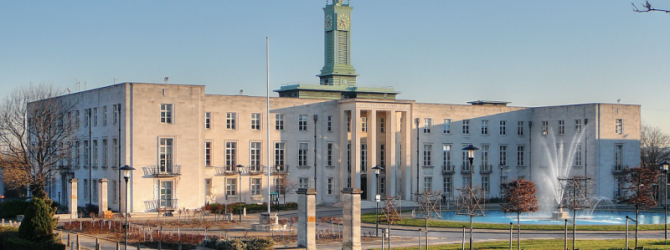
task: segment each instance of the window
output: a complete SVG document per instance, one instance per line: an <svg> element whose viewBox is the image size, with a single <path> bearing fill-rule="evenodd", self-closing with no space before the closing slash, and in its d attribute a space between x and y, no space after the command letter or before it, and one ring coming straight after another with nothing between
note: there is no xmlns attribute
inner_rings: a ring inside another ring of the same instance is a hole
<svg viewBox="0 0 670 250"><path fill-rule="evenodd" d="M547 135L548 133L548 121L542 121L542 135Z"/></svg>
<svg viewBox="0 0 670 250"><path fill-rule="evenodd" d="M172 124L172 104L161 104L161 123L168 124Z"/></svg>
<svg viewBox="0 0 670 250"><path fill-rule="evenodd" d="M362 117L361 120L362 120L361 124L362 132L367 132L367 117Z"/></svg>
<svg viewBox="0 0 670 250"><path fill-rule="evenodd" d="M443 166L444 170L450 169L451 163L451 145L448 144L444 144L442 148L443 148Z"/></svg>
<svg viewBox="0 0 670 250"><path fill-rule="evenodd" d="M172 201L173 193L173 182L171 181L161 181L160 184L160 202L159 206L163 208L167 207L172 209L173 205L173 199Z"/></svg>
<svg viewBox="0 0 670 250"><path fill-rule="evenodd" d="M88 179L84 179L84 198L87 199L88 199L89 195L89 188L90 188L89 186Z"/></svg>
<svg viewBox="0 0 670 250"><path fill-rule="evenodd" d="M84 141L84 166L88 166L89 164L89 151L90 151L89 147L89 143L88 141Z"/></svg>
<svg viewBox="0 0 670 250"><path fill-rule="evenodd" d="M560 135L564 135L565 133L565 125L564 120L559 120L558 123L558 134Z"/></svg>
<svg viewBox="0 0 670 250"><path fill-rule="evenodd" d="M333 178L328 178L327 181L327 194L332 194L333 186Z"/></svg>
<svg viewBox="0 0 670 250"><path fill-rule="evenodd" d="M92 182L92 195L93 201L97 201L98 199L98 181L97 179L93 179Z"/></svg>
<svg viewBox="0 0 670 250"><path fill-rule="evenodd" d="M432 122L432 118L425 118L424 121L424 133L431 133Z"/></svg>
<svg viewBox="0 0 670 250"><path fill-rule="evenodd" d="M385 192L385 182L386 178L382 177L380 177L380 184L379 182L380 188L380 194L384 194Z"/></svg>
<svg viewBox="0 0 670 250"><path fill-rule="evenodd" d="M328 116L327 119L327 131L332 131L332 116Z"/></svg>
<svg viewBox="0 0 670 250"><path fill-rule="evenodd" d="M118 185L116 180L112 181L112 203L118 203Z"/></svg>
<svg viewBox="0 0 670 250"><path fill-rule="evenodd" d="M482 145L481 148L481 152L482 164L484 168L487 168L489 164L489 145Z"/></svg>
<svg viewBox="0 0 670 250"><path fill-rule="evenodd" d="M349 116L347 116L347 132L350 132L351 124L351 117Z"/></svg>
<svg viewBox="0 0 670 250"><path fill-rule="evenodd" d="M97 140L93 140L92 143L92 166L98 166L98 142Z"/></svg>
<svg viewBox="0 0 670 250"><path fill-rule="evenodd" d="M582 124L580 119L576 119L575 122L575 133L581 133L582 129Z"/></svg>
<svg viewBox="0 0 670 250"><path fill-rule="evenodd" d="M299 188L308 188L309 186L309 178L300 178L299 181Z"/></svg>
<svg viewBox="0 0 670 250"><path fill-rule="evenodd" d="M447 134L451 133L451 129L450 131L451 125L451 119L444 119L443 128L443 133Z"/></svg>
<svg viewBox="0 0 670 250"><path fill-rule="evenodd" d="M616 144L615 147L615 166L617 169L621 169L623 166L623 144Z"/></svg>
<svg viewBox="0 0 670 250"><path fill-rule="evenodd" d="M299 130L302 131L306 131L307 129L307 115L299 115Z"/></svg>
<svg viewBox="0 0 670 250"><path fill-rule="evenodd" d="M284 130L284 114L276 114L275 117L275 129L278 130Z"/></svg>
<svg viewBox="0 0 670 250"><path fill-rule="evenodd" d="M348 143L347 148L347 162L348 172L351 172L351 145L352 144Z"/></svg>
<svg viewBox="0 0 670 250"><path fill-rule="evenodd" d="M623 119L616 119L616 123L615 132L618 134L623 134Z"/></svg>
<svg viewBox="0 0 670 250"><path fill-rule="evenodd" d="M299 150L298 154L299 166L308 166L308 162L307 164L308 158L308 143L299 143Z"/></svg>
<svg viewBox="0 0 670 250"><path fill-rule="evenodd" d="M463 186L465 187L469 187L471 182L471 176L463 176Z"/></svg>
<svg viewBox="0 0 670 250"><path fill-rule="evenodd" d="M261 128L261 114L259 113L252 113L251 122L251 129L254 130L260 130Z"/></svg>
<svg viewBox="0 0 670 250"><path fill-rule="evenodd" d="M386 159L385 152L385 146L384 144L380 144L379 159L379 165L385 167L385 157Z"/></svg>
<svg viewBox="0 0 670 250"><path fill-rule="evenodd" d="M251 195L254 196L262 195L261 182L261 178L254 178L250 181L252 181L251 186Z"/></svg>
<svg viewBox="0 0 670 250"><path fill-rule="evenodd" d="M93 126L96 127L97 127L98 123L98 111L97 113L98 109L97 108L93 108Z"/></svg>
<svg viewBox="0 0 670 250"><path fill-rule="evenodd" d="M113 138L112 140L113 154L113 161L112 159L113 164L111 165L115 166L119 166L118 158L119 158L118 142L117 138Z"/></svg>
<svg viewBox="0 0 670 250"><path fill-rule="evenodd" d="M501 166L506 166L507 164L507 147L506 145L503 145L499 146L500 151L499 152L499 161Z"/></svg>
<svg viewBox="0 0 670 250"><path fill-rule="evenodd" d="M75 125L78 129L80 125L80 114L79 110L76 110L75 113Z"/></svg>
<svg viewBox="0 0 670 250"><path fill-rule="evenodd" d="M468 152L466 151L462 151L462 170L469 171L470 169L470 165L468 156Z"/></svg>
<svg viewBox="0 0 670 250"><path fill-rule="evenodd" d="M575 166L582 166L582 149L581 144L577 144L576 147L575 157L574 155L575 160L574 162Z"/></svg>
<svg viewBox="0 0 670 250"><path fill-rule="evenodd" d="M79 141L75 141L74 150L75 157L74 155L75 161L75 166L79 166L80 164L80 156L79 145Z"/></svg>
<svg viewBox="0 0 670 250"><path fill-rule="evenodd" d="M210 120L211 122L211 113L209 112L205 112L205 127L206 129L210 129L211 127Z"/></svg>
<svg viewBox="0 0 670 250"><path fill-rule="evenodd" d="M85 127L88 127L90 124L90 109L85 109Z"/></svg>
<svg viewBox="0 0 670 250"><path fill-rule="evenodd" d="M226 180L226 194L228 195L235 196L236 194L236 183L237 179L235 178L229 178L227 179Z"/></svg>
<svg viewBox="0 0 670 250"><path fill-rule="evenodd" d="M107 124L107 117L108 119L107 112L107 106L103 106L103 126L106 126Z"/></svg>
<svg viewBox="0 0 670 250"><path fill-rule="evenodd" d="M523 121L519 121L518 123L517 132L518 135L523 135L524 133L524 123Z"/></svg>
<svg viewBox="0 0 670 250"><path fill-rule="evenodd" d="M488 122L490 121L486 120L482 120L481 130L481 134L484 135L488 135Z"/></svg>
<svg viewBox="0 0 670 250"><path fill-rule="evenodd" d="M236 147L237 143L235 142L226 142L225 153L225 161L226 171L233 171L236 169L234 169L236 165Z"/></svg>
<svg viewBox="0 0 670 250"><path fill-rule="evenodd" d="M432 146L433 145L424 145L423 160L423 166L432 166L431 156Z"/></svg>
<svg viewBox="0 0 670 250"><path fill-rule="evenodd" d="M205 166L211 166L211 142L205 142Z"/></svg>
<svg viewBox="0 0 670 250"><path fill-rule="evenodd" d="M119 114L120 104L119 105L115 104L114 104L112 108L113 110L113 123L115 126L118 122L118 118Z"/></svg>
<svg viewBox="0 0 670 250"><path fill-rule="evenodd" d="M469 128L470 120L463 120L462 123L463 121L462 128L462 133L465 134L469 134Z"/></svg>
<svg viewBox="0 0 670 250"><path fill-rule="evenodd" d="M351 188L351 177L348 177L347 180L347 187L350 188Z"/></svg>
<svg viewBox="0 0 670 250"><path fill-rule="evenodd" d="M161 138L160 140L159 153L159 161L160 171L165 172L163 171L171 172L172 168L172 158L173 160L172 153L173 139L171 138Z"/></svg>
<svg viewBox="0 0 670 250"><path fill-rule="evenodd" d="M205 198L208 199L212 194L212 179L205 179Z"/></svg>
<svg viewBox="0 0 670 250"><path fill-rule="evenodd" d="M261 165L261 143L259 142L251 142L250 145L250 168L254 171L260 171Z"/></svg>
<svg viewBox="0 0 670 250"><path fill-rule="evenodd" d="M524 166L524 153L525 147L523 146L517 146L517 166Z"/></svg>
<svg viewBox="0 0 670 250"><path fill-rule="evenodd" d="M228 112L226 115L226 128L229 129L233 130L236 129L236 113Z"/></svg>
<svg viewBox="0 0 670 250"><path fill-rule="evenodd" d="M360 155L361 161L361 172L367 172L367 162L368 164L367 157L367 144L360 144L361 146L361 157Z"/></svg>
<svg viewBox="0 0 670 250"><path fill-rule="evenodd" d="M276 142L275 145L275 166L279 166L283 167L285 164L285 143L283 142Z"/></svg>
<svg viewBox="0 0 670 250"><path fill-rule="evenodd" d="M107 139L102 139L102 161L101 165L103 166L107 166L108 164L108 148Z"/></svg>
<svg viewBox="0 0 670 250"><path fill-rule="evenodd" d="M500 127L499 131L500 135L506 135L506 121L500 121Z"/></svg>
<svg viewBox="0 0 670 250"><path fill-rule="evenodd" d="M380 118L380 133L385 133L385 120L384 118Z"/></svg>
<svg viewBox="0 0 670 250"><path fill-rule="evenodd" d="M482 185L482 189L484 189L485 193L488 194L490 193L489 184L489 176L483 176L481 177Z"/></svg>
<svg viewBox="0 0 670 250"><path fill-rule="evenodd" d="M432 189L432 177L424 177L424 192L430 192Z"/></svg>
<svg viewBox="0 0 670 250"><path fill-rule="evenodd" d="M448 196L452 195L451 194L452 186L452 176L444 176L443 183L443 193Z"/></svg>
<svg viewBox="0 0 670 250"><path fill-rule="evenodd" d="M333 166L333 143L329 142L327 145L327 166Z"/></svg>

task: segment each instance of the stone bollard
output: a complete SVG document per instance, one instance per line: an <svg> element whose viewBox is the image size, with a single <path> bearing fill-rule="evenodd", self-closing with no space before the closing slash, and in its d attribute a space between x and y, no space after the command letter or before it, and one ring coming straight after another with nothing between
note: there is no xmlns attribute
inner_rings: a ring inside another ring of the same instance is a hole
<svg viewBox="0 0 670 250"><path fill-rule="evenodd" d="M161 241L158 241L158 249L157 247L158 250L162 250L161 243Z"/></svg>
<svg viewBox="0 0 670 250"><path fill-rule="evenodd" d="M116 250L120 250L120 245L118 241L116 244Z"/></svg>
<svg viewBox="0 0 670 250"><path fill-rule="evenodd" d="M70 235L71 237L70 233L68 233L67 240L67 247L70 247L71 243L71 239Z"/></svg>
<svg viewBox="0 0 670 250"><path fill-rule="evenodd" d="M2 222L2 226L5 226L5 220L3 217Z"/></svg>
<svg viewBox="0 0 670 250"><path fill-rule="evenodd" d="M99 239L100 238L96 237L95 242L95 249L98 250L100 249Z"/></svg>
<svg viewBox="0 0 670 250"><path fill-rule="evenodd" d="M76 238L76 248L77 250L81 250L79 238L79 236L77 233Z"/></svg>
<svg viewBox="0 0 670 250"><path fill-rule="evenodd" d="M63 239L63 235L61 234L63 234L61 230L59 233L59 239L62 244Z"/></svg>
<svg viewBox="0 0 670 250"><path fill-rule="evenodd" d="M179 240L178 245L178 250L182 250L182 244L181 240Z"/></svg>
<svg viewBox="0 0 670 250"><path fill-rule="evenodd" d="M72 244L67 243L70 245L70 249L73 250L75 250L75 245L73 241Z"/></svg>
<svg viewBox="0 0 670 250"><path fill-rule="evenodd" d="M141 250L140 245L138 242L137 249L137 250Z"/></svg>

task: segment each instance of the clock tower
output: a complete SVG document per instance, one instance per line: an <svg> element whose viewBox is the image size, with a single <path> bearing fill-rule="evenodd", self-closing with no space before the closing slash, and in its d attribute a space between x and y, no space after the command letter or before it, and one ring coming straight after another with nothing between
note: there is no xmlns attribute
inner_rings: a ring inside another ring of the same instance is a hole
<svg viewBox="0 0 670 250"><path fill-rule="evenodd" d="M356 86L356 75L355 70L351 64L351 13L353 8L343 2L345 0L332 0L332 3L324 8L324 28L325 36L324 43L325 47L324 54L324 65L319 76L321 85L342 86Z"/></svg>

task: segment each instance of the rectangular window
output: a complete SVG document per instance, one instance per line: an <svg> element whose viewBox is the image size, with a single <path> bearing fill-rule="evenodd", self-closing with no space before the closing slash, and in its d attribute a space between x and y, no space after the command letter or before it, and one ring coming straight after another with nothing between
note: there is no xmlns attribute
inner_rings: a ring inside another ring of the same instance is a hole
<svg viewBox="0 0 670 250"><path fill-rule="evenodd" d="M576 150L574 158L575 158L575 163L574 161L575 166L582 166L582 149L581 144L577 144L576 146Z"/></svg>
<svg viewBox="0 0 670 250"><path fill-rule="evenodd" d="M361 117L361 124L362 132L367 132L367 117Z"/></svg>
<svg viewBox="0 0 670 250"><path fill-rule="evenodd" d="M261 130L261 114L259 113L252 113L251 116L251 129L254 130Z"/></svg>
<svg viewBox="0 0 670 250"><path fill-rule="evenodd" d="M351 117L349 116L347 116L347 132L348 132L352 131L350 130L351 126Z"/></svg>
<svg viewBox="0 0 670 250"><path fill-rule="evenodd" d="M212 179L205 179L205 198L208 199L212 194Z"/></svg>
<svg viewBox="0 0 670 250"><path fill-rule="evenodd" d="M226 194L228 195L235 196L237 193L237 187L236 189L237 183L236 184L237 179L235 178L227 178L226 181Z"/></svg>
<svg viewBox="0 0 670 250"><path fill-rule="evenodd" d="M261 143L259 142L251 142L250 145L250 169L253 171L260 171L261 165Z"/></svg>
<svg viewBox="0 0 670 250"><path fill-rule="evenodd" d="M424 177L424 192L430 192L432 189L432 177Z"/></svg>
<svg viewBox="0 0 670 250"><path fill-rule="evenodd" d="M443 192L448 198L451 194L452 186L452 176L444 176L443 183Z"/></svg>
<svg viewBox="0 0 670 250"><path fill-rule="evenodd" d="M89 186L88 179L84 179L84 198L87 199L88 199L89 195L89 188L90 188Z"/></svg>
<svg viewBox="0 0 670 250"><path fill-rule="evenodd" d="M518 123L517 132L518 135L523 135L524 133L524 123L523 121L519 121Z"/></svg>
<svg viewBox="0 0 670 250"><path fill-rule="evenodd" d="M463 186L465 187L469 187L471 182L471 176L463 176Z"/></svg>
<svg viewBox="0 0 670 250"><path fill-rule="evenodd" d="M499 131L500 135L506 135L506 121L500 121L500 127Z"/></svg>
<svg viewBox="0 0 670 250"><path fill-rule="evenodd" d="M275 117L275 129L278 130L284 130L284 114L276 114Z"/></svg>
<svg viewBox="0 0 670 250"><path fill-rule="evenodd" d="M112 182L112 186L111 184L112 190L112 203L118 203L118 185L116 180L115 180L113 181Z"/></svg>
<svg viewBox="0 0 670 250"><path fill-rule="evenodd" d="M360 144L361 146L361 172L367 172L367 162L368 164L367 155L367 144Z"/></svg>
<svg viewBox="0 0 670 250"><path fill-rule="evenodd" d="M88 166L89 164L89 155L90 151L89 146L89 142L85 140L84 143L84 166Z"/></svg>
<svg viewBox="0 0 670 250"><path fill-rule="evenodd" d="M159 163L160 171L163 172L171 172L172 170L172 158L173 160L172 153L173 139L171 138L161 138L160 140L159 151Z"/></svg>
<svg viewBox="0 0 670 250"><path fill-rule="evenodd" d="M160 202L159 206L162 208L173 208L173 181L161 181L160 184Z"/></svg>
<svg viewBox="0 0 670 250"><path fill-rule="evenodd" d="M209 112L205 112L205 127L206 129L210 129L211 127L210 120L211 122L211 113Z"/></svg>
<svg viewBox="0 0 670 250"><path fill-rule="evenodd" d="M333 178L328 178L327 181L327 194L331 195L332 194L333 186Z"/></svg>
<svg viewBox="0 0 670 250"><path fill-rule="evenodd" d="M205 142L205 166L211 166L211 142Z"/></svg>
<svg viewBox="0 0 670 250"><path fill-rule="evenodd" d="M380 177L380 184L379 182L380 188L380 197L381 195L381 194L385 194L385 182L386 178L382 177Z"/></svg>
<svg viewBox="0 0 670 250"><path fill-rule="evenodd" d="M450 127L451 129L451 119L444 119L443 129L443 133L447 134L451 133Z"/></svg>
<svg viewBox="0 0 670 250"><path fill-rule="evenodd" d="M484 169L488 167L489 165L489 145L482 145L481 148L481 152L482 164Z"/></svg>
<svg viewBox="0 0 670 250"><path fill-rule="evenodd" d="M444 144L443 147L443 170L454 170L452 169L451 168L451 145L449 144Z"/></svg>
<svg viewBox="0 0 670 250"><path fill-rule="evenodd" d="M97 140L93 140L92 143L92 166L98 166L98 142Z"/></svg>
<svg viewBox="0 0 670 250"><path fill-rule="evenodd" d="M575 122L575 133L581 133L582 129L582 123L581 119L576 119Z"/></svg>
<svg viewBox="0 0 670 250"><path fill-rule="evenodd" d="M307 129L307 115L299 115L299 131L306 131Z"/></svg>
<svg viewBox="0 0 670 250"><path fill-rule="evenodd" d="M113 123L115 126L118 122L119 110L118 110L120 107L120 103L119 105L115 104L114 104L112 108L113 108Z"/></svg>
<svg viewBox="0 0 670 250"><path fill-rule="evenodd" d="M348 177L347 180L347 187L350 188L351 188L351 177Z"/></svg>
<svg viewBox="0 0 670 250"><path fill-rule="evenodd" d="M481 130L481 134L484 135L488 135L488 122L490 121L486 120L482 120Z"/></svg>
<svg viewBox="0 0 670 250"><path fill-rule="evenodd" d="M385 120L384 118L380 118L380 133L385 133Z"/></svg>
<svg viewBox="0 0 670 250"><path fill-rule="evenodd" d="M558 123L558 134L560 135L564 135L565 133L565 124L564 120L559 120Z"/></svg>
<svg viewBox="0 0 670 250"><path fill-rule="evenodd" d="M623 144L616 144L615 147L615 167L618 169L622 169L623 165Z"/></svg>
<svg viewBox="0 0 670 250"><path fill-rule="evenodd" d="M525 146L517 146L517 166L524 166L524 154Z"/></svg>
<svg viewBox="0 0 670 250"><path fill-rule="evenodd" d="M107 139L102 139L102 161L101 165L103 166L107 166L108 164L108 148Z"/></svg>
<svg viewBox="0 0 670 250"><path fill-rule="evenodd" d="M93 126L96 127L97 127L98 123L98 114L97 110L98 110L97 108L93 108Z"/></svg>
<svg viewBox="0 0 670 250"><path fill-rule="evenodd" d="M80 156L79 145L79 141L75 141L74 150L75 167L80 165Z"/></svg>
<svg viewBox="0 0 670 250"><path fill-rule="evenodd" d="M299 166L308 166L308 143L299 143L299 149L298 154Z"/></svg>
<svg viewBox="0 0 670 250"><path fill-rule="evenodd" d="M618 134L623 134L623 119L616 119L616 123L615 132Z"/></svg>
<svg viewBox="0 0 670 250"><path fill-rule="evenodd" d="M226 142L225 153L225 163L226 171L233 171L236 169L234 169L236 165L236 149L237 143L235 142Z"/></svg>
<svg viewBox="0 0 670 250"><path fill-rule="evenodd" d="M463 120L462 123L463 121L462 128L462 133L468 135L466 134L470 134L469 132L469 128L470 120Z"/></svg>
<svg viewBox="0 0 670 250"><path fill-rule="evenodd" d="M327 166L333 166L333 143L328 143L327 146Z"/></svg>
<svg viewBox="0 0 670 250"><path fill-rule="evenodd" d="M75 112L75 125L78 129L80 125L80 112L81 111L77 110Z"/></svg>
<svg viewBox="0 0 670 250"><path fill-rule="evenodd" d="M304 177L299 179L299 188L308 188L309 186L309 178L304 178Z"/></svg>
<svg viewBox="0 0 670 250"><path fill-rule="evenodd" d="M501 166L506 166L507 164L507 147L506 145L502 145L498 148L500 149L499 154L499 161Z"/></svg>
<svg viewBox="0 0 670 250"><path fill-rule="evenodd" d="M466 171L470 171L470 165L468 156L468 152L466 151L462 151L462 170Z"/></svg>
<svg viewBox="0 0 670 250"><path fill-rule="evenodd" d="M107 124L107 117L108 119L107 110L107 106L103 106L103 126L106 126Z"/></svg>
<svg viewBox="0 0 670 250"><path fill-rule="evenodd" d="M113 164L111 165L119 167L119 159L118 140L117 138L113 138L112 140L113 154L113 161L112 159Z"/></svg>
<svg viewBox="0 0 670 250"><path fill-rule="evenodd" d="M385 146L384 144L380 144L379 159L379 165L385 167L385 161L386 157L385 152Z"/></svg>
<svg viewBox="0 0 670 250"><path fill-rule="evenodd" d="M432 118L425 118L424 121L424 133L431 133L432 122Z"/></svg>
<svg viewBox="0 0 670 250"><path fill-rule="evenodd" d="M97 179L93 179L92 182L92 195L93 201L97 201L98 199L98 183Z"/></svg>
<svg viewBox="0 0 670 250"><path fill-rule="evenodd" d="M332 131L332 116L328 116L327 119L327 131Z"/></svg>
<svg viewBox="0 0 670 250"><path fill-rule="evenodd" d="M542 121L542 135L547 135L548 133L548 121Z"/></svg>
<svg viewBox="0 0 670 250"><path fill-rule="evenodd" d="M432 166L431 156L432 146L433 145L424 145L423 160L423 166Z"/></svg>
<svg viewBox="0 0 670 250"><path fill-rule="evenodd" d="M236 113L230 112L229 111L226 115L226 128L229 129L233 130L236 129Z"/></svg>
<svg viewBox="0 0 670 250"><path fill-rule="evenodd" d="M482 176L481 178L482 184L482 189L486 192L484 193L488 194L490 193L489 184L489 176Z"/></svg>
<svg viewBox="0 0 670 250"><path fill-rule="evenodd" d="M161 104L161 123L168 124L172 124L172 104Z"/></svg>
<svg viewBox="0 0 670 250"><path fill-rule="evenodd" d="M85 109L85 127L88 127L90 125L90 121L91 111L90 109Z"/></svg>
<svg viewBox="0 0 670 250"><path fill-rule="evenodd" d="M274 153L275 159L275 166L279 166L282 168L284 167L285 163L285 143L283 142L276 142L275 145L275 155Z"/></svg>
<svg viewBox="0 0 670 250"><path fill-rule="evenodd" d="M350 142L347 146L347 162L348 172L351 172L351 146Z"/></svg>
<svg viewBox="0 0 670 250"><path fill-rule="evenodd" d="M261 178L254 178L250 181L252 181L251 186L251 195L253 196L257 196L262 195L261 180Z"/></svg>

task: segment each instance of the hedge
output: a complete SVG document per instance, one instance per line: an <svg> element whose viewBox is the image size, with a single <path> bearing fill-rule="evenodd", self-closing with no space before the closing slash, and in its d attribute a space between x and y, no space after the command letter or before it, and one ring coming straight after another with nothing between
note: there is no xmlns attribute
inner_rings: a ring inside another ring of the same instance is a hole
<svg viewBox="0 0 670 250"><path fill-rule="evenodd" d="M266 238L252 238L234 239L230 240L226 239L213 239L205 239L200 245L208 248L220 250L269 250L274 248L275 243L272 239Z"/></svg>
<svg viewBox="0 0 670 250"><path fill-rule="evenodd" d="M40 242L32 242L18 237L18 228L6 226L2 227L0 225L0 250L22 250L26 249L45 250L65 250L65 245L56 241L55 237L46 241Z"/></svg>
<svg viewBox="0 0 670 250"><path fill-rule="evenodd" d="M12 218L17 216L18 215L23 215L25 211L30 203L30 201L26 201L25 199L20 199L22 200L16 199L18 200L8 200L1 203L0 204L0 217L3 218Z"/></svg>

